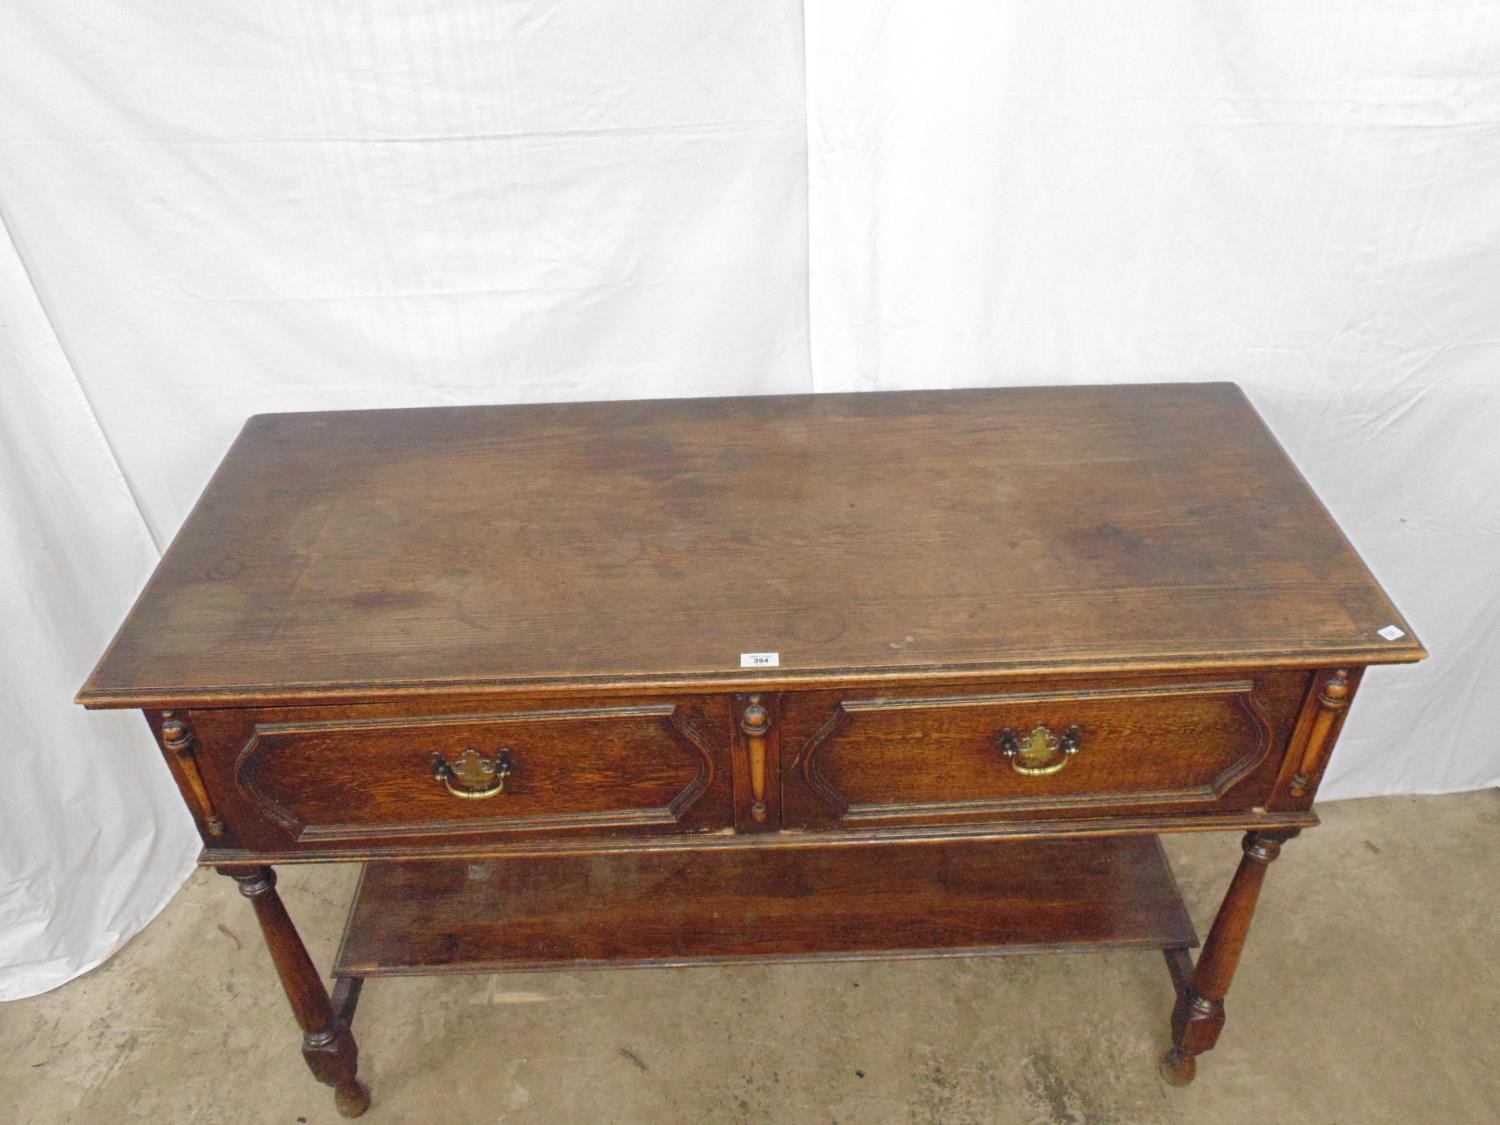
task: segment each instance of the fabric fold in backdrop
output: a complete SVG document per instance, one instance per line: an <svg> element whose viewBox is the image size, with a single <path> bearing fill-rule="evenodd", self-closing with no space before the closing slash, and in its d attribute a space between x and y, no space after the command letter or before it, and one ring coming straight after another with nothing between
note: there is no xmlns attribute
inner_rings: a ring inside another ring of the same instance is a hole
<svg viewBox="0 0 1500 1125"><path fill-rule="evenodd" d="M191 869L200 842L142 718L135 712L90 716L69 702L130 600L160 558L8 236L0 241L0 583L0 699L6 784L0 787L0 1001L39 992L91 968L115 951L159 911Z"/></svg>

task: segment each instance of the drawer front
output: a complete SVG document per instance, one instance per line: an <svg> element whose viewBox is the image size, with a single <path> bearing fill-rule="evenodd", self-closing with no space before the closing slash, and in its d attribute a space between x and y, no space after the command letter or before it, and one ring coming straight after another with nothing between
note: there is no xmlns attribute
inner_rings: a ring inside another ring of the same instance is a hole
<svg viewBox="0 0 1500 1125"><path fill-rule="evenodd" d="M192 727L232 815L225 816L240 847L378 845L383 841L411 846L413 838L555 834L647 834L720 829L732 823L726 753L711 740L727 726L727 705L718 699L502 707L398 713L373 707L193 713Z"/></svg>
<svg viewBox="0 0 1500 1125"><path fill-rule="evenodd" d="M785 813L788 826L922 823L1244 810L1265 802L1271 791L1307 684L1306 673L1063 685L1043 683L999 690L888 691L840 698L824 693L788 697L783 733Z"/></svg>

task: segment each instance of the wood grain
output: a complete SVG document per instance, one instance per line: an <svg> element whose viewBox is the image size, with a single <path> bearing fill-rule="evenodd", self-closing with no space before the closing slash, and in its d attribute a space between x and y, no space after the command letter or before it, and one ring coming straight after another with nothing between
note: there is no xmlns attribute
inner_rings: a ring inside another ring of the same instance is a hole
<svg viewBox="0 0 1500 1125"><path fill-rule="evenodd" d="M374 863L367 866L334 971L339 975L576 968L610 965L676 965L770 959L803 960L1032 951L1073 947L1187 947L1197 939L1155 837L1116 837L1068 841L857 847L741 852L552 858L526 861Z"/></svg>
<svg viewBox="0 0 1500 1125"><path fill-rule="evenodd" d="M287 847L330 850L372 843L399 852L443 841L582 835L643 836L665 832L702 833L728 829L734 822L729 748L733 721L728 697L703 695L632 698L587 696L547 697L509 695L502 700L414 700L357 706L222 708L190 712L203 779L227 828L214 842L266 854ZM478 800L457 799L433 773L433 756L456 762L467 749L489 758L508 751L514 769L499 794Z"/></svg>
<svg viewBox="0 0 1500 1125"><path fill-rule="evenodd" d="M1305 693L1305 673L1244 671L1240 677L1189 675L1061 681L1013 681L991 691L924 687L909 691L886 688L862 695L811 690L787 694L782 722L784 744L793 748L784 785L787 825L959 823L1006 818L1084 816L1154 810L1160 814L1252 808L1266 803ZM1027 732L1040 724L1058 733L1076 726L1082 746L1057 773L1042 777L1019 775L998 748L1000 731L1012 728Z"/></svg>
<svg viewBox="0 0 1500 1125"><path fill-rule="evenodd" d="M680 719L673 704L651 706L567 709L493 714L260 724L236 763L238 783L268 813L299 834L326 838L413 828L562 828L589 825L677 824L710 787L716 766L703 737ZM456 799L432 771L434 753L453 761L468 749L492 756L502 752L512 757L514 771L499 794L482 800Z"/></svg>
<svg viewBox="0 0 1500 1125"><path fill-rule="evenodd" d="M1421 646L1237 387L1227 384L1041 388L262 415L249 421L78 700L92 707L390 698L409 693L626 685L774 688L837 676L860 682L890 674L1011 673L1268 663L1335 666L1419 660ZM739 652L779 651L779 669L741 671ZM1407 635L1388 643L1376 631L1394 623Z"/></svg>
<svg viewBox="0 0 1500 1125"><path fill-rule="evenodd" d="M89 707L141 706L207 845L200 860L233 875L251 900L303 1036L304 1058L350 1116L368 1106L350 1025L358 988L327 994L277 894L269 862L368 860L338 963L345 978L382 974L1160 946L1179 992L1164 1077L1186 1083L1223 1026L1225 1000L1267 867L1282 842L1316 821L1311 804L1367 665L1418 660L1426 653L1238 389L1217 384L957 391L256 416L249 421L78 699ZM1245 828L1245 854L1196 967L1184 950L1196 940L1154 834ZM740 652L775 652L777 669L740 669Z"/></svg>

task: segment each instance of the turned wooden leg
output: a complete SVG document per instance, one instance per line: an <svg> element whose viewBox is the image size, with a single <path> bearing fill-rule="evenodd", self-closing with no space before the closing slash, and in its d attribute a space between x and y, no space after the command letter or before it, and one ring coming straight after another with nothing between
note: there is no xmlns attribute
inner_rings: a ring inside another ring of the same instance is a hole
<svg viewBox="0 0 1500 1125"><path fill-rule="evenodd" d="M356 1078L358 1050L347 1019L358 993L355 984L352 999L345 990L340 996L341 1008L337 1011L275 888L276 876L270 867L218 869L236 880L242 893L250 900L296 1019L303 1032L303 1056L313 1074L322 1083L334 1087L337 1111L344 1117L358 1117L369 1107L369 1090Z"/></svg>
<svg viewBox="0 0 1500 1125"><path fill-rule="evenodd" d="M1172 1015L1173 1046L1162 1059L1161 1074L1168 1083L1179 1086L1190 1084L1196 1073L1195 1056L1214 1047L1225 1021L1224 1000L1241 954L1268 865L1280 852L1281 844L1298 834L1296 829L1271 832L1247 832L1242 844L1244 854L1214 921L1191 978L1186 980L1186 954L1179 951L1176 963L1169 951L1168 962L1179 991Z"/></svg>

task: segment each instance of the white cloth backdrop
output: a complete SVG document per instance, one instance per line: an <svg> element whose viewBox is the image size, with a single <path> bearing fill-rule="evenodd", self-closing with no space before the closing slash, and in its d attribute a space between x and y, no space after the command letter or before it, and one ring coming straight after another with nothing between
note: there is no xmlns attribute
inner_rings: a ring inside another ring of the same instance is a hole
<svg viewBox="0 0 1500 1125"><path fill-rule="evenodd" d="M1452 790L1497 783L1500 656L1500 78L1500 10L1383 3L1215 7L1176 2L1127 8L1035 1L921 7L882 0L806 0L785 0L531 0L430 5L173 3L166 0L0 0L0 567L0 765L0 998L42 991L99 962L142 924L178 885L196 844L138 717L82 713L68 701L246 414L284 409L1041 382L1232 378L1247 388L1436 654L1427 666L1389 673L1353 713L1326 795Z"/></svg>
<svg viewBox="0 0 1500 1125"><path fill-rule="evenodd" d="M101 431L8 240L0 242L0 733L0 1000L28 994L64 981L102 961L158 912L192 867L200 843L140 715L118 712L92 717L67 702L159 557Z"/></svg>

